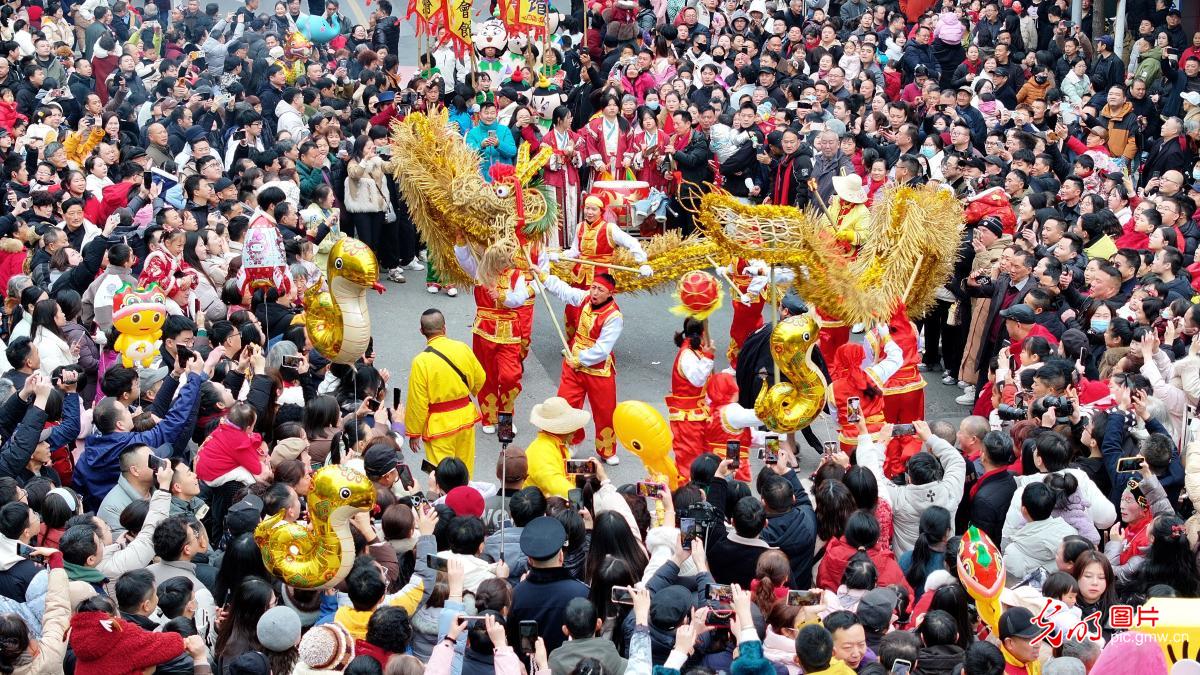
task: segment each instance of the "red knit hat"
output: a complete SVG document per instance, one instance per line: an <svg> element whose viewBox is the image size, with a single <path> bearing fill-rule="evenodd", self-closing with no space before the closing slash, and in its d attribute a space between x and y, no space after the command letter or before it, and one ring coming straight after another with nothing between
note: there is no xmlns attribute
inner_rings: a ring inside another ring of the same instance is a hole
<svg viewBox="0 0 1200 675"><path fill-rule="evenodd" d="M77 662L75 668L76 675L139 675L147 668L167 662L181 655L185 651L183 639L179 634L149 632L131 623L99 611L75 614L71 620L70 645L76 654Z"/></svg>

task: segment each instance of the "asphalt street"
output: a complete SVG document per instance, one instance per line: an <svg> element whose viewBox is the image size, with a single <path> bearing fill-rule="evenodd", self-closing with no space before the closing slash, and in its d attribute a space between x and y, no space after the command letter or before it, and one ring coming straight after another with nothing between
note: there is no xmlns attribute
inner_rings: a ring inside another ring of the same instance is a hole
<svg viewBox="0 0 1200 675"><path fill-rule="evenodd" d="M676 351L672 336L682 321L667 311L674 302L668 290L654 295L618 296L618 300L625 318L624 331L616 347L618 400L643 400L666 413L663 397L668 391L670 370ZM468 292L451 299L444 292L436 296L426 293L423 272L409 271L407 285L384 281L389 290L382 296L371 294L370 305L379 366L389 369L396 384L406 389L409 362L425 345L417 328L421 312L434 306L446 315L450 337L469 342L475 303ZM535 433L528 420L531 407L556 393L561 365L561 345L543 304L536 306L533 345L525 366L524 390L518 400L515 416L518 446L530 441ZM927 419L945 419L957 422L967 411L952 400L962 391L940 384L940 374L929 374L926 395ZM478 434L476 474L490 479L499 451L494 435ZM399 48L400 63L403 69L415 69L417 52L412 22L404 23ZM732 310L728 299L709 321L718 349L724 352ZM618 482L631 482L643 477L639 460L621 449L622 464L608 471ZM342 13L354 24L367 24L374 0L341 0ZM812 425L823 440L832 440L835 435L825 416ZM802 467L807 469L816 465L818 456L807 449L801 449ZM241 3L234 0L218 0L223 12L235 10ZM393 0L394 14L402 17L407 7L406 0ZM557 316L561 321L561 303L552 298ZM273 3L263 2L261 11L271 11ZM721 354L718 369L727 366ZM477 11L487 6L478 2Z"/></svg>
<svg viewBox="0 0 1200 675"><path fill-rule="evenodd" d="M470 292L451 299L443 292L435 296L426 292L423 272L409 271L406 285L383 281L388 290L383 295L371 294L369 301L378 366L389 369L394 383L406 391L410 360L425 347L418 329L420 314L428 308L438 308L446 317L449 337L469 343L475 306ZM668 391L670 371L676 351L672 338L682 321L667 310L675 303L668 291L653 295L618 295L618 301L624 317L624 329L615 349L619 400L642 400L666 414L663 398ZM516 445L523 447L536 433L528 421L531 407L556 393L561 365L561 344L545 308L540 301L536 307L532 347L525 364L524 389L518 400L514 417L517 434ZM966 414L966 408L955 404L953 400L962 390L940 383L940 374L929 373L926 391L926 408L928 420L946 419L955 423ZM486 480L492 477L499 451L495 436L478 433L477 441L476 475ZM723 352L727 344L732 311L727 297L723 307L708 320L719 351L718 369L726 367ZM608 470L617 483L631 482L644 478L640 461L624 449L618 449L621 465ZM822 440L833 440L834 434L827 416L812 425ZM806 472L815 466L819 456L803 446L800 459ZM592 429L589 425L588 438L580 450L591 453ZM560 322L562 304L555 298L551 298ZM758 459L752 459L753 471L758 469Z"/></svg>

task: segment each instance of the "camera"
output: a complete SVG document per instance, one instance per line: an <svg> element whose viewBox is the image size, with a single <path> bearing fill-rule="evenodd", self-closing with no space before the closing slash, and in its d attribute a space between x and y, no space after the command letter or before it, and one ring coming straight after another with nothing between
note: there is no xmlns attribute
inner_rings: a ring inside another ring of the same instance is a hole
<svg viewBox="0 0 1200 675"><path fill-rule="evenodd" d="M411 106L415 105L418 99L418 95L416 91L410 91L412 90L399 93L397 104L403 106Z"/></svg>
<svg viewBox="0 0 1200 675"><path fill-rule="evenodd" d="M693 520L697 531L701 529L706 529L717 523L718 517L715 507L710 502L697 502L687 507L681 514L681 518L688 518Z"/></svg>
<svg viewBox="0 0 1200 675"><path fill-rule="evenodd" d="M1062 396L1045 396L1040 400L1041 404L1044 408L1055 408L1056 412L1062 415L1070 415L1073 411L1073 403L1069 398Z"/></svg>
<svg viewBox="0 0 1200 675"><path fill-rule="evenodd" d="M1001 421L1018 421L1028 418L1028 407L1008 404L1001 404L996 409L997 415Z"/></svg>

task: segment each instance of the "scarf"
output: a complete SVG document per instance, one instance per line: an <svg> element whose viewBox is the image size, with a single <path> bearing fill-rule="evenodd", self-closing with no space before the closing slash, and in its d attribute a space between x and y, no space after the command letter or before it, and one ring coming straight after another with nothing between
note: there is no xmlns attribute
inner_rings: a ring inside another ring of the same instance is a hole
<svg viewBox="0 0 1200 675"><path fill-rule="evenodd" d="M67 573L70 581L83 581L92 584L98 584L103 583L107 580L105 576L95 568L79 565L64 561L63 566Z"/></svg>
<svg viewBox="0 0 1200 675"><path fill-rule="evenodd" d="M973 500L982 485L987 479L1002 472L1008 471L1008 467L1006 466L990 470L980 476L970 490L970 495Z"/></svg>
<svg viewBox="0 0 1200 675"><path fill-rule="evenodd" d="M1040 675L1041 671L1041 666L1039 661L1035 661L1028 663L1023 663L1013 656L1001 645L1000 649L1007 665L1025 669L1027 675Z"/></svg>
<svg viewBox="0 0 1200 675"><path fill-rule="evenodd" d="M791 174L794 163L798 155L794 153L786 157L777 165L774 178L774 185L771 204L779 206L791 206Z"/></svg>
<svg viewBox="0 0 1200 675"><path fill-rule="evenodd" d="M1149 525L1153 520L1153 514L1148 511L1146 515L1136 521L1127 528L1125 544L1120 553L1119 562L1123 565L1128 563L1130 559L1143 554L1148 546Z"/></svg>

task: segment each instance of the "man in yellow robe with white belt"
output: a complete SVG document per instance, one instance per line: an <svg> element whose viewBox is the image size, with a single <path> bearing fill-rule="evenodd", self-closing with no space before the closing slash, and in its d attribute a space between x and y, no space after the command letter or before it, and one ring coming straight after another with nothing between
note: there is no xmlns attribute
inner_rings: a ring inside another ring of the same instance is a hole
<svg viewBox="0 0 1200 675"><path fill-rule="evenodd" d="M474 400L485 382L485 372L468 344L445 337L445 318L437 309L429 309L421 315L421 332L427 339L427 347L413 359L409 376L405 420L406 429L412 451L419 452L423 442L427 461L434 466L447 457L456 457L464 462L469 472L473 473L475 448L475 424L481 419L479 409Z"/></svg>

